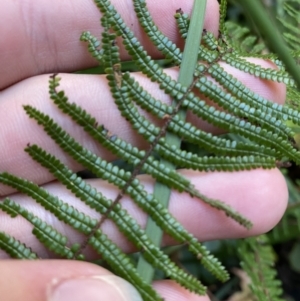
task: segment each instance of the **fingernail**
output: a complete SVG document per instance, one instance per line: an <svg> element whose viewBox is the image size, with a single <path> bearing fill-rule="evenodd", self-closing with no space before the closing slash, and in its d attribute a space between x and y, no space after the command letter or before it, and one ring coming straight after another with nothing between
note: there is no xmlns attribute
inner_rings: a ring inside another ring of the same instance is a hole
<svg viewBox="0 0 300 301"><path fill-rule="evenodd" d="M103 301L101 300L128 301L130 300L135 301L142 301L141 296L131 284L119 277L112 275L101 276L85 277L65 280L54 285L51 290L49 296L48 301L66 301L70 300L75 301Z"/></svg>

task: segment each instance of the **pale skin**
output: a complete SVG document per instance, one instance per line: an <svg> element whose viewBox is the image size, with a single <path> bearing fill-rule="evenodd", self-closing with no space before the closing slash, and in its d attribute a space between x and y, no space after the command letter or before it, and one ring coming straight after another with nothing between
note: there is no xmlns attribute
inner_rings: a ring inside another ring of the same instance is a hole
<svg viewBox="0 0 300 301"><path fill-rule="evenodd" d="M80 142L93 151L109 160L113 158L98 145L84 135L49 101L47 81L51 72L60 72L62 77L61 88L65 90L71 101L80 105L92 114L112 132L138 146L146 148L145 142L139 139L127 123L120 116L111 98L104 76L66 74L74 71L94 66L95 62L88 53L85 44L78 41L82 30L88 30L99 36L99 13L92 0L60 1L39 1L38 5L32 0L27 1L3 1L0 5L0 112L1 127L0 132L0 171L7 171L31 180L44 186L58 196L94 217L100 217L84 207L46 171L31 159L23 150L27 143L36 143L59 158L75 171L79 171L81 167L66 156L23 111L22 105L30 104L49 114ZM257 170L229 173L205 173L182 171L202 193L226 202L250 219L254 225L251 230L246 230L219 212L184 194L172 193L170 205L170 211L180 222L200 240L245 237L266 232L278 222L286 207L288 196L286 185L281 173L277 169L267 170ZM45 260L34 262L3 260L9 258L0 250L0 271L0 298L9 301L40 301L46 300L46 292L53 278L60 279L91 275L101 275L110 273L104 269L88 263L53 260L48 264L52 255L41 246L30 232L30 226L21 219L12 219L0 211L0 230L13 235L32 247ZM175 42L183 46L178 35L173 17L174 12L179 8L188 13L191 9L193 1L148 1L150 11L159 28ZM261 80L234 70L227 68L234 75L244 82L252 90L277 103L283 103L285 98L285 85ZM1 185L0 190L1 197L10 196L70 237L70 242L83 241L82 237L67 227L58 223L55 219L28 198L16 193L11 189ZM112 1L155 59L161 57L144 36L134 16L131 0ZM199 297L186 291L171 281L159 281L153 284L166 300L209 300L206 296ZM218 30L218 5L216 0L209 0L204 28L217 34ZM103 224L104 231L121 247L126 251L132 251L131 247L110 222ZM142 224L146 224L146 216L125 196L122 202L125 208ZM156 96L167 102L171 100L141 75L137 75L141 82ZM91 180L92 184L113 199L117 192L109 185L99 180ZM144 175L141 179L150 192L153 181ZM200 121L193 120L196 124L210 130L216 130ZM256 60L260 65L272 67L270 62ZM86 254L89 259L96 257L92 251L87 249ZM179 70L168 70L175 78ZM170 239L165 238L164 244L172 243ZM122 50L122 58L127 59L126 53Z"/></svg>

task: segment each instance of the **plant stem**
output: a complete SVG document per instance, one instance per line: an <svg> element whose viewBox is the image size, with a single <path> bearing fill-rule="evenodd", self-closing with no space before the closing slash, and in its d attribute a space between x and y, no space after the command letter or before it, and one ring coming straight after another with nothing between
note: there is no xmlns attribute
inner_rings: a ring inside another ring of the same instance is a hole
<svg viewBox="0 0 300 301"><path fill-rule="evenodd" d="M300 87L300 69L291 54L289 49L284 40L275 22L274 18L270 17L260 0L244 0L242 1L234 1L240 4L246 13L254 22L258 30L262 35L266 42L270 50L278 55L279 59L284 63L287 70L291 75L294 79L299 89Z"/></svg>
<svg viewBox="0 0 300 301"><path fill-rule="evenodd" d="M203 29L206 4L207 0L195 0L189 29L183 55L182 63L180 67L178 82L187 87L191 86L193 82L193 75L197 61L199 46L201 42L201 38ZM160 246L162 238L163 232L149 216L146 227L146 233L155 245ZM148 283L152 282L154 274L154 269L141 255L139 258L137 269L143 279ZM163 206L168 207L171 190L166 186L156 181L154 188L154 195L156 199L158 199ZM177 136L167 132L166 135L166 143L180 147L181 141ZM186 111L180 108L178 114L182 120L186 120ZM164 160L160 161L168 168L175 169L174 165ZM178 101L173 100L172 106L176 107Z"/></svg>

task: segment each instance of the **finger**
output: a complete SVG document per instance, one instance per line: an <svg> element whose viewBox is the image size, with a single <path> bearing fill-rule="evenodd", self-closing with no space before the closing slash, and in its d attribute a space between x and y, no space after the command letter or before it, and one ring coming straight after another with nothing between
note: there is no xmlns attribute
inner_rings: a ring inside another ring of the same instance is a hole
<svg viewBox="0 0 300 301"><path fill-rule="evenodd" d="M192 171L181 171L201 193L211 198L218 199L228 204L253 223L253 227L249 231L226 216L223 212L212 208L199 200L185 193L179 193L173 190L171 194L169 209L172 214L188 231L192 233L201 241L217 239L245 237L260 234L272 229L280 219L287 205L288 194L284 178L278 169L268 170L258 170L228 173L200 173ZM52 256L36 239L31 233L32 229L31 225L22 218L18 217L13 219L4 213L0 211L0 229L20 240L35 251L42 258L47 258ZM21 195L15 195L11 198L69 238L69 244L82 243L85 238L76 231L61 222L30 199ZM79 210L98 220L101 216L89 208L58 183L51 183L44 187L50 192ZM106 220L100 229L126 252L131 252L135 249L120 232L112 221ZM144 228L148 216L138 208L128 197L124 196L121 202L123 208ZM118 192L112 185L97 179L87 181L105 196L114 200ZM148 192L152 193L154 181L148 176L144 175L139 177ZM87 248L85 255L90 259L95 257L94 252ZM164 246L175 242L169 238L164 237Z"/></svg>
<svg viewBox="0 0 300 301"><path fill-rule="evenodd" d="M93 1L80 0L63 2L56 0L50 2L46 0L40 1L37 6L34 0L27 1L2 1L0 5L0 12L2 12L0 19L0 79L0 90L20 80L34 75L52 72L71 72L94 66L96 62L90 57L84 44L78 40L82 32L87 30L98 36L101 32L99 19L101 15ZM193 1L177 1L149 1L147 4L155 22L162 31L176 43L182 43L177 30L174 18L175 11L179 8L188 13L192 10ZM149 51L154 58L162 57L145 36L135 17L132 0L126 0L120 1L114 0L112 2L121 13L129 27L134 31L138 38ZM207 12L205 20L205 27L216 34L218 27L218 1L210 0L207 4ZM129 56L122 50L122 56L125 60Z"/></svg>
<svg viewBox="0 0 300 301"><path fill-rule="evenodd" d="M92 264L73 261L45 261L0 261L1 270L0 279L0 294L2 299L8 301L61 301L70 300L74 301L81 300L87 300L92 301L96 300L133 301L141 301L142 299L132 285L102 268ZM154 286L158 293L168 301L208 301L208 297L198 296L186 291L172 281L163 281L155 281Z"/></svg>
<svg viewBox="0 0 300 301"><path fill-rule="evenodd" d="M48 83L48 76L43 75L28 79L4 91L0 97L0 119L3 125L0 134L0 150L2 155L0 159L0 169L19 175L40 184L47 182L53 178L39 164L35 163L23 150L28 143L32 144L36 143L59 158L77 172L81 167L62 152L55 144L33 120L29 120L22 107L25 104L29 104L50 115L55 120L80 143L98 155L108 160L115 158L96 143L67 117L56 108L49 99L47 87ZM110 132L140 148L146 149L147 144L131 127L127 121L121 117L108 88L107 82L104 76L63 74L60 89L65 90L71 102L75 102L96 118L99 124L103 124ZM256 78L250 75L245 76L241 71L233 70L226 66L233 75L246 83L249 87L253 87L253 92L258 92L263 96L275 102L283 103L285 96L285 86ZM170 104L172 100L160 90L157 85L140 74L135 74L141 85L163 102ZM190 116L189 121L193 122L196 126L209 131L215 131L216 129L199 119ZM173 69L166 70L172 77L176 78L179 70ZM1 194L8 194L12 189L0 187ZM266 66L268 62L260 61Z"/></svg>
<svg viewBox="0 0 300 301"><path fill-rule="evenodd" d="M159 293L163 298L163 300L178 301L210 301L209 297L207 296L200 296L190 292L186 290L173 281L169 280L164 280L162 281L155 281L153 285L156 291L160 292Z"/></svg>

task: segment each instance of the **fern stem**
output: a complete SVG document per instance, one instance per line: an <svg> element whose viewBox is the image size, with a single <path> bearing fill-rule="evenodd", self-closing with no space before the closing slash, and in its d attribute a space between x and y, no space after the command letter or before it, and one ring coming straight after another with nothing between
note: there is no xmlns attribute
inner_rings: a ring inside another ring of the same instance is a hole
<svg viewBox="0 0 300 301"><path fill-rule="evenodd" d="M186 42L179 74L178 82L184 86L189 87L193 84L193 76L197 61L199 46L200 45L203 28L206 5L207 0L195 0L190 25ZM156 246L160 246L163 233L162 231L151 218L148 218L146 228L146 232L148 236ZM154 275L154 269L141 255L138 262L137 270L146 283L151 283ZM154 196L159 200L163 206L168 207L170 195L171 193L170 188L156 181L154 188ZM172 145L180 146L181 140L176 135L166 132L166 142ZM179 117L184 121L186 118L186 111L181 109L178 113ZM162 159L162 163L166 165L167 168L175 169L174 165ZM178 104L178 101L173 100L173 105L175 108Z"/></svg>
<svg viewBox="0 0 300 301"><path fill-rule="evenodd" d="M278 29L278 27L269 15L260 0L246 0L242 1L238 1L238 2L252 19L255 23L258 30L262 34L270 49L272 51L277 54L279 58L283 61L287 70L292 76L297 84L298 88L300 88L300 72L299 68L297 64L293 58L290 51Z"/></svg>

